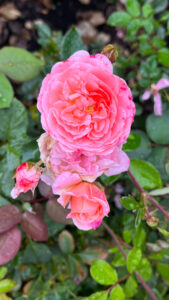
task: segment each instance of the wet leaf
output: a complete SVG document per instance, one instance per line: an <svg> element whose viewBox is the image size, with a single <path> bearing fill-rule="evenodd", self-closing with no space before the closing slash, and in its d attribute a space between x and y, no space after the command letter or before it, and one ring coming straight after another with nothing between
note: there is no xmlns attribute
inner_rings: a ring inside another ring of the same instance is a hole
<svg viewBox="0 0 169 300"><path fill-rule="evenodd" d="M24 232L35 241L47 241L48 239L48 229L42 218L34 213L28 212L28 211L24 213L22 217L21 226Z"/></svg>
<svg viewBox="0 0 169 300"><path fill-rule="evenodd" d="M6 264L8 262L14 258L14 257L17 253L19 249L21 241L21 233L19 229L15 228L14 228L9 231L0 235L0 265Z"/></svg>
<svg viewBox="0 0 169 300"><path fill-rule="evenodd" d="M67 214L68 216L69 210L64 208L58 203L56 198L51 198L47 203L46 208L48 216L54 221L63 224L72 224L72 221L70 219L66 219Z"/></svg>
<svg viewBox="0 0 169 300"><path fill-rule="evenodd" d="M118 277L116 272L106 261L100 260L98 260L93 262L90 271L92 276L99 284L104 285L110 285L114 284L118 281Z"/></svg>
<svg viewBox="0 0 169 300"><path fill-rule="evenodd" d="M21 222L22 215L21 214L16 206L12 205L5 205L0 207L0 234L1 234L9 230L14 227Z"/></svg>

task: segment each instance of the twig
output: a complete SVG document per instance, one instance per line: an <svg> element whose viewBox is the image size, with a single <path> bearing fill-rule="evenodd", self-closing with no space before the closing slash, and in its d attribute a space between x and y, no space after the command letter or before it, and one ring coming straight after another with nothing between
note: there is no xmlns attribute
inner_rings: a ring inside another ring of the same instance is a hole
<svg viewBox="0 0 169 300"><path fill-rule="evenodd" d="M33 203L38 203L43 201L47 201L49 199L47 198L41 198L37 199L34 199L26 201L24 202Z"/></svg>
<svg viewBox="0 0 169 300"><path fill-rule="evenodd" d="M119 249L121 253L125 259L126 261L127 257L127 256L122 247L114 232L113 231L108 225L103 222L102 223L102 224L105 229L110 235ZM153 300L158 300L152 291L140 275L137 271L134 271L135 275L138 279L149 295Z"/></svg>
<svg viewBox="0 0 169 300"><path fill-rule="evenodd" d="M128 174L129 174L133 182L136 187L140 192L141 194L145 194L147 195L147 199L157 208L165 215L168 220L169 220L169 215L159 203L157 202L145 191L144 190L140 185L134 176L131 172L132 171L128 170Z"/></svg>
<svg viewBox="0 0 169 300"><path fill-rule="evenodd" d="M120 279L114 284L110 287L109 287L107 291L109 292L116 286L127 279L128 277L129 279L130 274L128 274L126 275Z"/></svg>

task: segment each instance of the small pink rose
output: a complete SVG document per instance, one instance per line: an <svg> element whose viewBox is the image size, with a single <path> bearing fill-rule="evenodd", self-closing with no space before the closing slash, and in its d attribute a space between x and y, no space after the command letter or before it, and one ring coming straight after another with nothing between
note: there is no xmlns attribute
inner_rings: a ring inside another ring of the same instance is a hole
<svg viewBox="0 0 169 300"><path fill-rule="evenodd" d="M103 218L108 215L110 209L107 201L105 195L105 193L92 183L84 182L77 184L67 190L63 192L58 201L64 207L68 205L71 211L67 218L72 218L74 223L79 229L84 230L96 229L101 223Z"/></svg>
<svg viewBox="0 0 169 300"><path fill-rule="evenodd" d="M17 167L14 177L16 180L16 182L14 187L11 192L11 195L13 199L17 198L20 193L25 193L30 190L34 191L34 190L38 183L42 173L42 170L34 165L33 163L23 162L25 163L23 163Z"/></svg>
<svg viewBox="0 0 169 300"><path fill-rule="evenodd" d="M51 73L47 75L43 81L39 96L37 105L40 112L42 125L45 131L55 140L56 140L63 151L72 153L78 151L85 155L106 155L111 153L113 148L117 146L121 146L126 140L129 135L135 112L135 107L132 98L131 92L125 81L119 77L112 74L112 65L106 56L102 54L91 55L86 51L78 51L64 62L56 63L52 69Z"/></svg>

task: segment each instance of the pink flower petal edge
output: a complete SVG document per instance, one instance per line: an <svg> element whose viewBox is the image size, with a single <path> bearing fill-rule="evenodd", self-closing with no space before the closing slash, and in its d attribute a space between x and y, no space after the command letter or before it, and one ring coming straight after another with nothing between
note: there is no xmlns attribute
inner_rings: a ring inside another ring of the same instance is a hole
<svg viewBox="0 0 169 300"><path fill-rule="evenodd" d="M161 78L163 79L160 79L156 85L156 87L157 91L158 91L165 88L169 87L169 80L165 78Z"/></svg>
<svg viewBox="0 0 169 300"><path fill-rule="evenodd" d="M162 102L161 97L159 93L158 92L155 96L154 94L154 114L157 115L161 116L162 114Z"/></svg>

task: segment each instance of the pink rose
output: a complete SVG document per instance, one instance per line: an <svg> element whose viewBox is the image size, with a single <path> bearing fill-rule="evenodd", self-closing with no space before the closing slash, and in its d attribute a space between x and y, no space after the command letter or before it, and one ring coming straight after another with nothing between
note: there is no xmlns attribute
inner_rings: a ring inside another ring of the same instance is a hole
<svg viewBox="0 0 169 300"><path fill-rule="evenodd" d="M100 190L97 186L91 183L84 182L76 185L67 190L68 191L63 192L58 201L64 207L69 204L68 208L72 211L68 214L67 218L72 218L74 223L79 229L84 230L96 229L101 223L103 218L108 215L109 211L110 211L108 203L105 196L104 192Z"/></svg>
<svg viewBox="0 0 169 300"><path fill-rule="evenodd" d="M42 161L45 163L48 170L48 175L44 173L42 176L42 180L43 180L48 184L52 185L54 194L60 194L60 190L71 185L76 184L83 180L85 181L92 182L98 177L104 173L108 176L114 175L118 174L127 170L129 166L129 159L127 155L121 150L121 147L114 147L111 154L105 155L92 155L88 156L78 151L72 153L63 151L58 142L54 141L48 134L45 133L41 135L38 141ZM49 174L51 180L49 182Z"/></svg>
<svg viewBox="0 0 169 300"><path fill-rule="evenodd" d="M42 172L40 168L36 168L33 163L23 162L25 163L23 163L17 167L16 172L14 176L15 179L16 177L16 183L14 187L11 192L11 195L13 199L17 198L20 193L25 193L30 190L34 191L34 190L38 183L41 176Z"/></svg>
<svg viewBox="0 0 169 300"><path fill-rule="evenodd" d="M78 151L86 155L106 155L111 153L114 147L119 146L126 142L127 137L128 137L135 112L135 107L132 98L131 92L124 80L119 77L112 74L112 65L106 56L102 54L92 55L85 51L78 51L67 60L63 62L56 63L52 69L51 73L46 76L43 82L38 99L38 108L41 113L41 121L44 129L53 139L57 140L62 150L68 152L73 152Z"/></svg>

